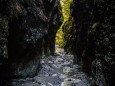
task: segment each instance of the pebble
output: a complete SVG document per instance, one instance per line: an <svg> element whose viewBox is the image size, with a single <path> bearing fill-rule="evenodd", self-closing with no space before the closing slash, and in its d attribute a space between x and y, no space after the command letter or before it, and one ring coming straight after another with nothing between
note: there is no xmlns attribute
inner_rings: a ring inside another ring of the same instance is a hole
<svg viewBox="0 0 115 86"><path fill-rule="evenodd" d="M50 61L48 63L52 64L54 62Z"/></svg>
<svg viewBox="0 0 115 86"><path fill-rule="evenodd" d="M58 74L54 74L51 76L55 77L59 75Z"/></svg>
<svg viewBox="0 0 115 86"><path fill-rule="evenodd" d="M41 63L44 64L45 63L42 59Z"/></svg>
<svg viewBox="0 0 115 86"><path fill-rule="evenodd" d="M64 78L63 79L67 77L66 75L62 74L58 77L60 78Z"/></svg>
<svg viewBox="0 0 115 86"><path fill-rule="evenodd" d="M73 63L73 55L66 55L63 49L59 48L57 48L59 49L55 51L57 51L59 55L57 56L50 56L46 58L47 57L43 58L42 57L41 65L42 63L42 68L39 72L38 75L37 75L33 78L21 79L17 79L17 81L15 80L12 82L13 86L89 86L87 79L87 76L82 72L80 70L78 65L72 65Z"/></svg>

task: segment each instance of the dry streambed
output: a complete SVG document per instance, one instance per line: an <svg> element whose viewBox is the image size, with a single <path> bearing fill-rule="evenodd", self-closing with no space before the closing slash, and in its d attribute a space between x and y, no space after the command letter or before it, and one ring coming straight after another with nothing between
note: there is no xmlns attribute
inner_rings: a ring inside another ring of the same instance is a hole
<svg viewBox="0 0 115 86"><path fill-rule="evenodd" d="M77 65L73 65L73 55L69 55L65 54L64 50L59 48L57 48L56 53L57 51L57 55L55 56L43 57L41 62L42 66L42 68L38 74L38 75L32 78L21 79L15 80L12 81L12 86L91 86L88 84L87 77L84 73L80 71L80 67Z"/></svg>

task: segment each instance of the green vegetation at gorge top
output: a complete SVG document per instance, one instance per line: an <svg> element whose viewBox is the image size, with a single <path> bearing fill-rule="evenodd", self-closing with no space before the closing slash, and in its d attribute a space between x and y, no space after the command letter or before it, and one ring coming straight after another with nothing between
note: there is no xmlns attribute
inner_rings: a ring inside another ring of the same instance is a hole
<svg viewBox="0 0 115 86"><path fill-rule="evenodd" d="M61 47L63 47L65 44L64 40L64 36L62 28L64 26L65 22L69 20L70 14L70 6L73 1L74 0L60 0L60 3L62 10L61 10L63 18L63 22L61 26L56 35L56 43Z"/></svg>
<svg viewBox="0 0 115 86"><path fill-rule="evenodd" d="M64 20L64 22L67 21L70 15L70 6L73 1L74 0L60 0L61 7L62 9L62 13Z"/></svg>

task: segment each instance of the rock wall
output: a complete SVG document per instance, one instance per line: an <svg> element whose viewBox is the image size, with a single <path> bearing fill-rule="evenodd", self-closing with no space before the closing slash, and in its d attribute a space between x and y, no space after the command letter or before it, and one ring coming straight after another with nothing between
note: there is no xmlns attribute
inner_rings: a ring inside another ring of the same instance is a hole
<svg viewBox="0 0 115 86"><path fill-rule="evenodd" d="M69 30L71 30L70 33L69 33L65 35L71 34L71 37L67 39L66 50L68 49L69 51L73 53L75 57L74 59L75 63L77 63L82 66L83 71L90 75L91 76L93 76L94 82L92 86L94 86L94 84L97 86L112 86L114 83L115 76L114 75L115 69L114 64L115 66L115 52L114 54L115 46L115 41L114 43L115 37L115 27L114 22L115 18L114 13L115 15L114 9L115 11L114 5L115 7L115 2L114 0L108 1L110 0L91 0L93 1L85 0L74 0L74 3L72 7L71 8L71 12L74 19L75 23L74 27ZM72 41L70 40L74 39L76 40Z"/></svg>
<svg viewBox="0 0 115 86"><path fill-rule="evenodd" d="M46 40L45 41L47 45L45 45L45 51L44 51L47 56L49 54L54 55L55 53L55 40L57 31L60 27L62 23L61 18L62 15L61 12L59 0L43 0L45 9L46 10L46 14L48 18L48 26L49 30L48 28L48 33L45 38Z"/></svg>
<svg viewBox="0 0 115 86"><path fill-rule="evenodd" d="M53 1L45 0L0 0L0 77L2 77L9 78L7 77L14 78L19 78L32 77L39 71L40 65L40 59L42 56L43 50L45 51L47 48L49 51L49 43L55 43L55 39L51 39L52 35L53 34L57 32L53 30L56 29L56 31L59 26L59 8L58 10L59 1L57 0ZM47 4L52 4L51 5L51 9L46 6L50 6L50 5ZM44 47L47 46L48 48ZM48 43L47 41L48 39Z"/></svg>
<svg viewBox="0 0 115 86"><path fill-rule="evenodd" d="M1 54L0 57L3 61L4 58L7 58L7 62L2 65L1 70L3 76L6 75L7 77L7 72L11 73L12 76L12 74L16 77L27 77L27 76L31 77L37 73L40 67L40 59L42 54L42 50L43 46L41 46L43 41L42 42L45 33L46 34L48 27L47 29L47 24L48 20L45 14L44 15L44 10L40 1L41 0L34 0L36 1L30 0L24 0L26 1L20 0L12 0L8 1L6 0L6 3L5 1L1 1L1 5L0 14L1 15L0 20L1 21L0 24L1 24L0 29L1 30L0 33L1 37L0 41L3 43L0 43L1 47L0 48L1 52L0 53ZM10 75L9 73L8 76Z"/></svg>

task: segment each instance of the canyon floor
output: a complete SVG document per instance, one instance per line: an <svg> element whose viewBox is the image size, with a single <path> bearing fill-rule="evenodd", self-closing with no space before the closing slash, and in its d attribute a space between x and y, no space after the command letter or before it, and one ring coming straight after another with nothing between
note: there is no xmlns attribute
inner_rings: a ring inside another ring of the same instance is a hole
<svg viewBox="0 0 115 86"><path fill-rule="evenodd" d="M49 57L43 56L41 61L42 67L38 74L34 77L32 78L20 79L16 79L12 80L12 86L90 86L88 81L87 78L88 78L86 74L82 72L80 67L77 65L73 65L73 55L67 54L64 52L64 49L58 47L58 45L56 45L56 55L52 56L47 56Z"/></svg>

